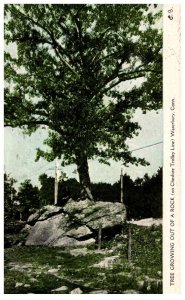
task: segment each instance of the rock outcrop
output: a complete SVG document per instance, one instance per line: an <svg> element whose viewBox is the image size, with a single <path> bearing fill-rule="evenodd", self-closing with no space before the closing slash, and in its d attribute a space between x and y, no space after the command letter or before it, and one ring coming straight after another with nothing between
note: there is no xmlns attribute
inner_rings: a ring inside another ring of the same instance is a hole
<svg viewBox="0 0 185 300"><path fill-rule="evenodd" d="M99 226L101 225L102 229L102 233L109 233L114 234L116 229L120 228L125 220L126 216L126 211L125 207L122 203L100 202L102 201L97 202L91 201L87 199L86 200L74 201L71 198L64 207L46 206L29 217L27 223L29 225L29 232L25 245L30 245L64 246L81 246L95 243L98 233Z"/></svg>

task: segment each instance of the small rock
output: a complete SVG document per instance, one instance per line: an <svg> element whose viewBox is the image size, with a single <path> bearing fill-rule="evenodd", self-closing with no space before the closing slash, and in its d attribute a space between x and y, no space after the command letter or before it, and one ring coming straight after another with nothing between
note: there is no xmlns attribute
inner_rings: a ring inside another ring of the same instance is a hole
<svg viewBox="0 0 185 300"><path fill-rule="evenodd" d="M88 250L85 246L84 248L80 248L72 249L70 250L70 254L73 256L86 255L88 252Z"/></svg>
<svg viewBox="0 0 185 300"><path fill-rule="evenodd" d="M58 272L58 269L50 269L49 268L48 273L53 274Z"/></svg>
<svg viewBox="0 0 185 300"><path fill-rule="evenodd" d="M64 291L68 290L68 287L66 286L62 286L56 289L52 290L52 292Z"/></svg>
<svg viewBox="0 0 185 300"><path fill-rule="evenodd" d="M70 230L65 233L66 235L66 236L75 238L79 238L87 236L92 234L92 232L88 227L84 225L85 226L81 226L76 229L74 228Z"/></svg>
<svg viewBox="0 0 185 300"><path fill-rule="evenodd" d="M124 239L127 239L128 237L128 235L122 235L123 240Z"/></svg>
<svg viewBox="0 0 185 300"><path fill-rule="evenodd" d="M19 287L23 286L23 283L17 282L15 285L16 288Z"/></svg>
<svg viewBox="0 0 185 300"><path fill-rule="evenodd" d="M108 291L104 290L97 290L90 292L90 294L108 294Z"/></svg>
<svg viewBox="0 0 185 300"><path fill-rule="evenodd" d="M137 285L140 290L144 285L144 280L141 280L137 282Z"/></svg>
<svg viewBox="0 0 185 300"><path fill-rule="evenodd" d="M71 237L63 236L65 237L58 238L57 242L56 240L54 244L56 246L83 246L88 245L95 244L95 240L96 239L92 238L85 240L83 240L81 241Z"/></svg>
<svg viewBox="0 0 185 300"><path fill-rule="evenodd" d="M122 293L125 294L139 294L139 291L134 290L130 289L131 290L126 290Z"/></svg>
<svg viewBox="0 0 185 300"><path fill-rule="evenodd" d="M32 285L28 284L24 284L24 287L30 287Z"/></svg>
<svg viewBox="0 0 185 300"><path fill-rule="evenodd" d="M146 289L148 290L146 291L150 291L151 287L151 285L149 284Z"/></svg>
<svg viewBox="0 0 185 300"><path fill-rule="evenodd" d="M120 276L128 278L132 278L132 274L131 273L122 271L122 272L117 273L118 276Z"/></svg>
<svg viewBox="0 0 185 300"><path fill-rule="evenodd" d="M158 225L162 225L162 219L147 218L145 219L137 220L133 220L128 223L139 225L137 226L144 226L149 227L153 225L160 226Z"/></svg>
<svg viewBox="0 0 185 300"><path fill-rule="evenodd" d="M161 241L160 237L159 239L155 239L156 244L157 243L161 242Z"/></svg>
<svg viewBox="0 0 185 300"><path fill-rule="evenodd" d="M144 277L145 282L146 281L150 281L150 277L146 275Z"/></svg>
<svg viewBox="0 0 185 300"><path fill-rule="evenodd" d="M73 290L69 293L72 294L82 294L83 293L81 289L79 288L77 288Z"/></svg>
<svg viewBox="0 0 185 300"><path fill-rule="evenodd" d="M23 241L21 242L19 242L17 246L19 246L19 247L23 245Z"/></svg>
<svg viewBox="0 0 185 300"><path fill-rule="evenodd" d="M33 282L37 282L39 281L35 278L30 278L30 281Z"/></svg>
<svg viewBox="0 0 185 300"><path fill-rule="evenodd" d="M105 276L105 273L101 272L100 273L99 271L98 276Z"/></svg>
<svg viewBox="0 0 185 300"><path fill-rule="evenodd" d="M93 265L93 267L106 268L110 268L114 265L112 264L119 260L119 256L111 256L109 257L105 257L103 261L102 259L102 261L98 263Z"/></svg>

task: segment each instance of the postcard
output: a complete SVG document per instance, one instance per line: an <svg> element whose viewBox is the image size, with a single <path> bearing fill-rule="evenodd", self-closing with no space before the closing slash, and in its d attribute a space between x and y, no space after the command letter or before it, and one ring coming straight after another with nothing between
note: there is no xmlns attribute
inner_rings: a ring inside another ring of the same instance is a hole
<svg viewBox="0 0 185 300"><path fill-rule="evenodd" d="M181 33L180 22L181 6L174 4L107 3L85 2L75 3L54 1L29 3L18 1L4 4L4 211L4 294L177 294L181 292L180 221L180 115Z"/></svg>

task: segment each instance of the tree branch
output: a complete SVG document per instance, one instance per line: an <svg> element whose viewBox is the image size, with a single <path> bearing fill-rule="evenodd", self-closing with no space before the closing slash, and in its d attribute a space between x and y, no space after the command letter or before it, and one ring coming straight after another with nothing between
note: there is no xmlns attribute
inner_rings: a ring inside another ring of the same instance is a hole
<svg viewBox="0 0 185 300"><path fill-rule="evenodd" d="M14 125L13 125L10 123L6 123L6 120L4 126L5 127L9 127L7 126L13 127L17 127L26 125L30 126L28 125L44 125L49 126L49 122L47 121L39 120L25 121L27 120L18 122Z"/></svg>
<svg viewBox="0 0 185 300"><path fill-rule="evenodd" d="M131 80L143 77L145 76L145 73L141 74L138 74L140 75L130 77L124 80L123 79L119 79L119 80L103 90L103 93L105 93L110 90L114 87L116 86L123 81Z"/></svg>
<svg viewBox="0 0 185 300"><path fill-rule="evenodd" d="M138 67L138 68L133 71L125 73L126 72L118 73L118 77L120 78L122 77L123 79L126 78L125 80L130 80L130 78L127 79L128 74L129 75L136 74L142 72L149 73L147 72L159 73L159 71L157 70L152 69L148 68L144 69L139 69L145 65L147 64L144 64Z"/></svg>
<svg viewBox="0 0 185 300"><path fill-rule="evenodd" d="M50 41L43 39L49 44L52 46L57 56L59 56L62 62L76 75L78 74L76 72L67 61L58 54L61 53L65 55L70 59L72 60L71 58L64 48L59 44L58 43L54 37L49 30L42 25L37 21L36 21L27 15L27 16L23 13L14 7L13 6L10 10L15 14L17 14L24 18L24 19L28 20L35 25L43 30L48 34L51 39L52 42L48 42Z"/></svg>
<svg viewBox="0 0 185 300"><path fill-rule="evenodd" d="M82 64L82 69L83 67L84 74L86 74L86 63L83 51L82 33L80 23L76 14L74 17L74 20L77 34L78 36L79 48L80 56ZM78 12L76 13L79 13L79 9Z"/></svg>
<svg viewBox="0 0 185 300"><path fill-rule="evenodd" d="M148 65L147 64L143 64L139 66L134 70L134 71L126 73L122 72L123 73L119 73L119 70L117 73L113 74L107 78L103 85L102 84L96 93L97 94L92 95L92 99L98 94L101 92L101 94L106 92L116 86L120 83L126 81L135 79L143 77L149 72L157 73L161 73L159 71L152 69L148 68L144 69L140 69L143 67ZM119 80L113 83L109 86L106 89L106 85L112 81L117 78L118 76ZM122 65L122 63L118 64L121 65ZM131 75L133 76L130 76Z"/></svg>

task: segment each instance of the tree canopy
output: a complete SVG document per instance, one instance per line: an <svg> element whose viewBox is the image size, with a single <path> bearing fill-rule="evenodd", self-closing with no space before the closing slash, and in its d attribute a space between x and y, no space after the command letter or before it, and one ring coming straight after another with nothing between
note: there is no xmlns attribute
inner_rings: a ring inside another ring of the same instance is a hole
<svg viewBox="0 0 185 300"><path fill-rule="evenodd" d="M162 101L162 33L155 25L162 14L156 6L135 4L124 5L56 4L10 4L5 6L5 42L15 45L16 53L5 52L5 126L22 127L30 134L41 126L46 126L48 130L48 137L44 143L49 146L48 152L37 148L37 160L42 156L51 161L57 157L62 158L63 165L76 163L80 181L87 195L91 198L91 194L88 188L90 181L88 169L88 160L95 158L104 163L108 163L110 158L121 160L125 165L129 163L138 164L146 164L144 159L134 157L129 150L126 141L139 133L140 125L132 120L135 109L140 108L144 111L161 109Z"/></svg>

